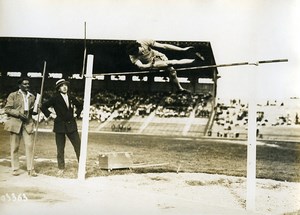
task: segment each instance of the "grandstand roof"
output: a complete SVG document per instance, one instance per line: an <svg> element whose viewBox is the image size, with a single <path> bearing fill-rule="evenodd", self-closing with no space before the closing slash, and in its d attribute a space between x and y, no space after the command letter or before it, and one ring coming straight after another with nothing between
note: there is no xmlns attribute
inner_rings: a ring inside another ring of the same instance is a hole
<svg viewBox="0 0 300 215"><path fill-rule="evenodd" d="M86 41L82 39L41 38L7 37L0 37L0 73L13 72L19 72L23 73L32 72L41 72L43 68L43 62L47 60L47 73L62 73L67 76L74 74L81 74L83 62L84 45L86 42L87 54L94 54L94 73L116 72L129 71L137 71L136 67L132 65L126 53L126 47L130 40L110 40L88 39ZM205 61L196 65L214 65L215 61L210 42L190 41L159 41L184 47L187 46L194 46L196 50L200 52L205 57ZM213 71L216 71L216 67L199 71L194 70L178 72L183 73L187 76L195 76L205 78L213 78ZM187 56L187 53L166 51L162 51L171 59L192 58L192 56Z"/></svg>

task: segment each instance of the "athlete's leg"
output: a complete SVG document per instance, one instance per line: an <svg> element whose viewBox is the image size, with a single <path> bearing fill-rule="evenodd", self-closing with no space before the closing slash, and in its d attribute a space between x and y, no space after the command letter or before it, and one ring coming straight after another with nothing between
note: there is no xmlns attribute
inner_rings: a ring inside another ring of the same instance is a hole
<svg viewBox="0 0 300 215"><path fill-rule="evenodd" d="M169 73L170 81L172 85L176 88L176 91L180 91L184 90L184 89L179 82L178 79L176 70L172 67L169 67L168 69Z"/></svg>
<svg viewBox="0 0 300 215"><path fill-rule="evenodd" d="M196 61L194 60L196 59L181 59L179 60L169 60L167 61L168 65L181 65L190 64Z"/></svg>
<svg viewBox="0 0 300 215"><path fill-rule="evenodd" d="M194 59L182 59L180 60L156 60L153 65L154 68L162 68L170 66L179 65L191 64L192 63L196 60Z"/></svg>

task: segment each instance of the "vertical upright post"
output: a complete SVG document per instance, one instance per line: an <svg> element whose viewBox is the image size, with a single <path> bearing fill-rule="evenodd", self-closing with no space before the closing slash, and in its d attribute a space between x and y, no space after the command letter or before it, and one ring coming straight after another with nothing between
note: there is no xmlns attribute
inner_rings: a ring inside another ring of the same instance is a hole
<svg viewBox="0 0 300 215"><path fill-rule="evenodd" d="M248 135L247 156L247 188L246 205L246 209L250 211L255 211L255 202L256 180L256 131L257 127L256 122L256 96L255 87L253 87L253 89L249 97L248 114ZM256 80L256 75L257 74L253 73L253 77L251 79L254 83Z"/></svg>
<svg viewBox="0 0 300 215"><path fill-rule="evenodd" d="M83 180L85 179L86 168L87 148L88 137L89 121L89 114L90 104L91 94L92 78L93 64L94 56L92 55L88 55L87 62L87 67L85 83L84 99L83 114L82 126L81 143L81 147L79 163L78 175L78 179Z"/></svg>
<svg viewBox="0 0 300 215"><path fill-rule="evenodd" d="M86 22L84 22L84 49L83 64L81 78L83 78L85 70L86 62L86 55L87 51L86 44Z"/></svg>

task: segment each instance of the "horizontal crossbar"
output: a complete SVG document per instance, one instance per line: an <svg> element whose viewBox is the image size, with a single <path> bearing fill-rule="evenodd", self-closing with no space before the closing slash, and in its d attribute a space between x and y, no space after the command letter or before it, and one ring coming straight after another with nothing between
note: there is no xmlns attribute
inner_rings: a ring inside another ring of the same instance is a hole
<svg viewBox="0 0 300 215"><path fill-rule="evenodd" d="M241 66L246 65L253 65L258 66L259 64L272 63L288 62L288 59L276 59L272 60L265 60L252 63L250 62L244 62L225 64L209 65L193 67L181 68L177 68L176 71L198 70L205 69L223 67ZM107 73L103 73L93 74L94 78L96 76L104 75L106 76L109 75L131 75L140 74L157 73L164 72L167 70L163 69L159 69L161 70L150 70L132 71L117 72Z"/></svg>

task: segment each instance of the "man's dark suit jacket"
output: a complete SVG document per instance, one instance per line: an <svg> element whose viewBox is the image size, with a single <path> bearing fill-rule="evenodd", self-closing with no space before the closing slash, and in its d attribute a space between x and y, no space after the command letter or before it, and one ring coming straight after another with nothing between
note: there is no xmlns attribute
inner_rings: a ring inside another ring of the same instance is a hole
<svg viewBox="0 0 300 215"><path fill-rule="evenodd" d="M57 116L54 120L54 126L53 131L57 133L70 133L76 131L77 131L77 124L74 115L74 109L76 106L76 114L78 119L80 115L83 108L82 104L78 101L75 97L68 94L69 102L69 109L67 106L61 94L57 93L42 105L41 110L47 118L49 117L51 113L48 108L53 107L55 111Z"/></svg>

